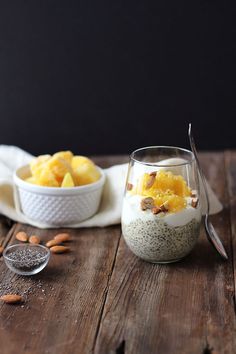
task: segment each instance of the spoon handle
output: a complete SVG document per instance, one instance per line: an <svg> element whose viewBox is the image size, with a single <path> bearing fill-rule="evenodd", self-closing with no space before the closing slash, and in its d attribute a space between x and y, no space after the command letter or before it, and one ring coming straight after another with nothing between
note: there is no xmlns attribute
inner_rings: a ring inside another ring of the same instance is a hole
<svg viewBox="0 0 236 354"><path fill-rule="evenodd" d="M192 150L196 161L198 170L200 174L203 184L204 192L206 200L206 215L209 215L210 205L209 199L206 182L206 179L204 175L199 161L195 144L194 139L192 133L191 123L189 123L189 130L188 132L190 144Z"/></svg>

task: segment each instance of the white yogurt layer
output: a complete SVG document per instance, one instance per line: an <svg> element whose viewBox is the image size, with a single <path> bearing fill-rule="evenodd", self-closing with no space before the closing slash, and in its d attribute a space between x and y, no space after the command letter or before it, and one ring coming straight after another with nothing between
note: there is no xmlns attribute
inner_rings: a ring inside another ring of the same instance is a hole
<svg viewBox="0 0 236 354"><path fill-rule="evenodd" d="M127 195L124 199L123 203L122 216L122 222L128 224L141 218L144 221L152 220L156 220L158 218L162 218L160 219L172 227L183 226L187 224L192 221L191 220L195 219L200 222L201 218L201 212L200 208L193 208L189 203L189 198L186 198L187 202L187 207L175 213L161 213L154 215L151 210L147 210L143 211L140 206L141 201L144 197L137 195Z"/></svg>

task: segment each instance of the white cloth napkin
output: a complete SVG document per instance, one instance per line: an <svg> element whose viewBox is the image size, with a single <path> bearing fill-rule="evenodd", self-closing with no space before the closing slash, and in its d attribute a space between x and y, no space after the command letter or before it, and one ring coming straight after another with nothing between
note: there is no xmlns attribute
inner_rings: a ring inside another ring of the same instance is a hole
<svg viewBox="0 0 236 354"><path fill-rule="evenodd" d="M45 228L49 227L49 226L30 220L24 215L16 211L14 201L13 172L18 168L28 163L33 157L33 156L17 147L13 146L0 145L0 213L16 221L29 224L36 227ZM80 223L72 225L70 226L75 228L80 227L103 227L120 223L122 202L127 171L127 164L123 164L113 166L104 170L106 174L106 181L103 192L102 201L98 213L89 219ZM208 184L208 189L210 200L210 213L213 214L217 213L222 210L222 205ZM205 198L201 196L204 211L205 208Z"/></svg>

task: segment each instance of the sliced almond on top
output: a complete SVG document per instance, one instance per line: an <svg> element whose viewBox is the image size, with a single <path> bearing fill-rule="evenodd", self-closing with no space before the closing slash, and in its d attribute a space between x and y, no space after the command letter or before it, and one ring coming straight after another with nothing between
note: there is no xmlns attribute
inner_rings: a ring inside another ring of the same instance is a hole
<svg viewBox="0 0 236 354"><path fill-rule="evenodd" d="M197 196L198 195L197 190L191 190L191 197L196 198Z"/></svg>
<svg viewBox="0 0 236 354"><path fill-rule="evenodd" d="M157 173L158 172L154 171L152 172L148 175L156 177Z"/></svg>
<svg viewBox="0 0 236 354"><path fill-rule="evenodd" d="M29 241L29 243L34 244L40 244L40 240L39 236L35 235L31 235L33 236L30 236Z"/></svg>
<svg viewBox="0 0 236 354"><path fill-rule="evenodd" d="M199 200L198 198L193 198L191 204L192 207L195 208L197 207Z"/></svg>
<svg viewBox="0 0 236 354"><path fill-rule="evenodd" d="M141 200L141 208L143 211L148 209L152 209L154 206L154 199L151 197L147 197Z"/></svg>
<svg viewBox="0 0 236 354"><path fill-rule="evenodd" d="M28 240L28 237L26 233L22 231L21 231L17 233L15 237L18 241L25 242L29 241Z"/></svg>
<svg viewBox="0 0 236 354"><path fill-rule="evenodd" d="M146 189L148 189L152 187L155 181L156 176L156 172L153 172L149 174L149 178L146 184Z"/></svg>
<svg viewBox="0 0 236 354"><path fill-rule="evenodd" d="M158 207L154 206L156 207L154 207L151 209L153 214L155 215L160 213L161 212L163 211Z"/></svg>
<svg viewBox="0 0 236 354"><path fill-rule="evenodd" d="M167 212L169 208L169 206L168 201L167 201L163 203L160 207L161 212Z"/></svg>
<svg viewBox="0 0 236 354"><path fill-rule="evenodd" d="M22 296L15 294L7 294L2 296L1 295L0 300L1 300L8 304L13 304L18 303L23 301L23 300Z"/></svg>
<svg viewBox="0 0 236 354"><path fill-rule="evenodd" d="M49 240L46 244L46 246L50 248L51 247L58 245L62 244L61 243L61 241L60 240L52 239L53 240Z"/></svg>
<svg viewBox="0 0 236 354"><path fill-rule="evenodd" d="M59 245L55 246L54 246L50 248L50 251L53 253L59 254L67 252L71 251L70 250L70 248L65 246Z"/></svg>
<svg viewBox="0 0 236 354"><path fill-rule="evenodd" d="M61 234L57 234L54 238L54 239L59 241L61 242L65 242L70 240L71 238L69 234L67 233L59 233Z"/></svg>

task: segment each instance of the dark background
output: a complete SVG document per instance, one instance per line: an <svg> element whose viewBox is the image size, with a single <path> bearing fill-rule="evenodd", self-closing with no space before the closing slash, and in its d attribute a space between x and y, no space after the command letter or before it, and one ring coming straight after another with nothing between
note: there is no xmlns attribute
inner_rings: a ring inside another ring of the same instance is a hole
<svg viewBox="0 0 236 354"><path fill-rule="evenodd" d="M236 47L236 4L223 1L178 1L174 0L130 1L32 1L0 1L0 143L17 145L35 154L50 153L63 149L69 149L82 154L127 153L138 147L150 145L175 145L188 147L187 132L188 121L192 121L196 140L200 149L236 148L236 132L233 128L236 115L235 83Z"/></svg>

